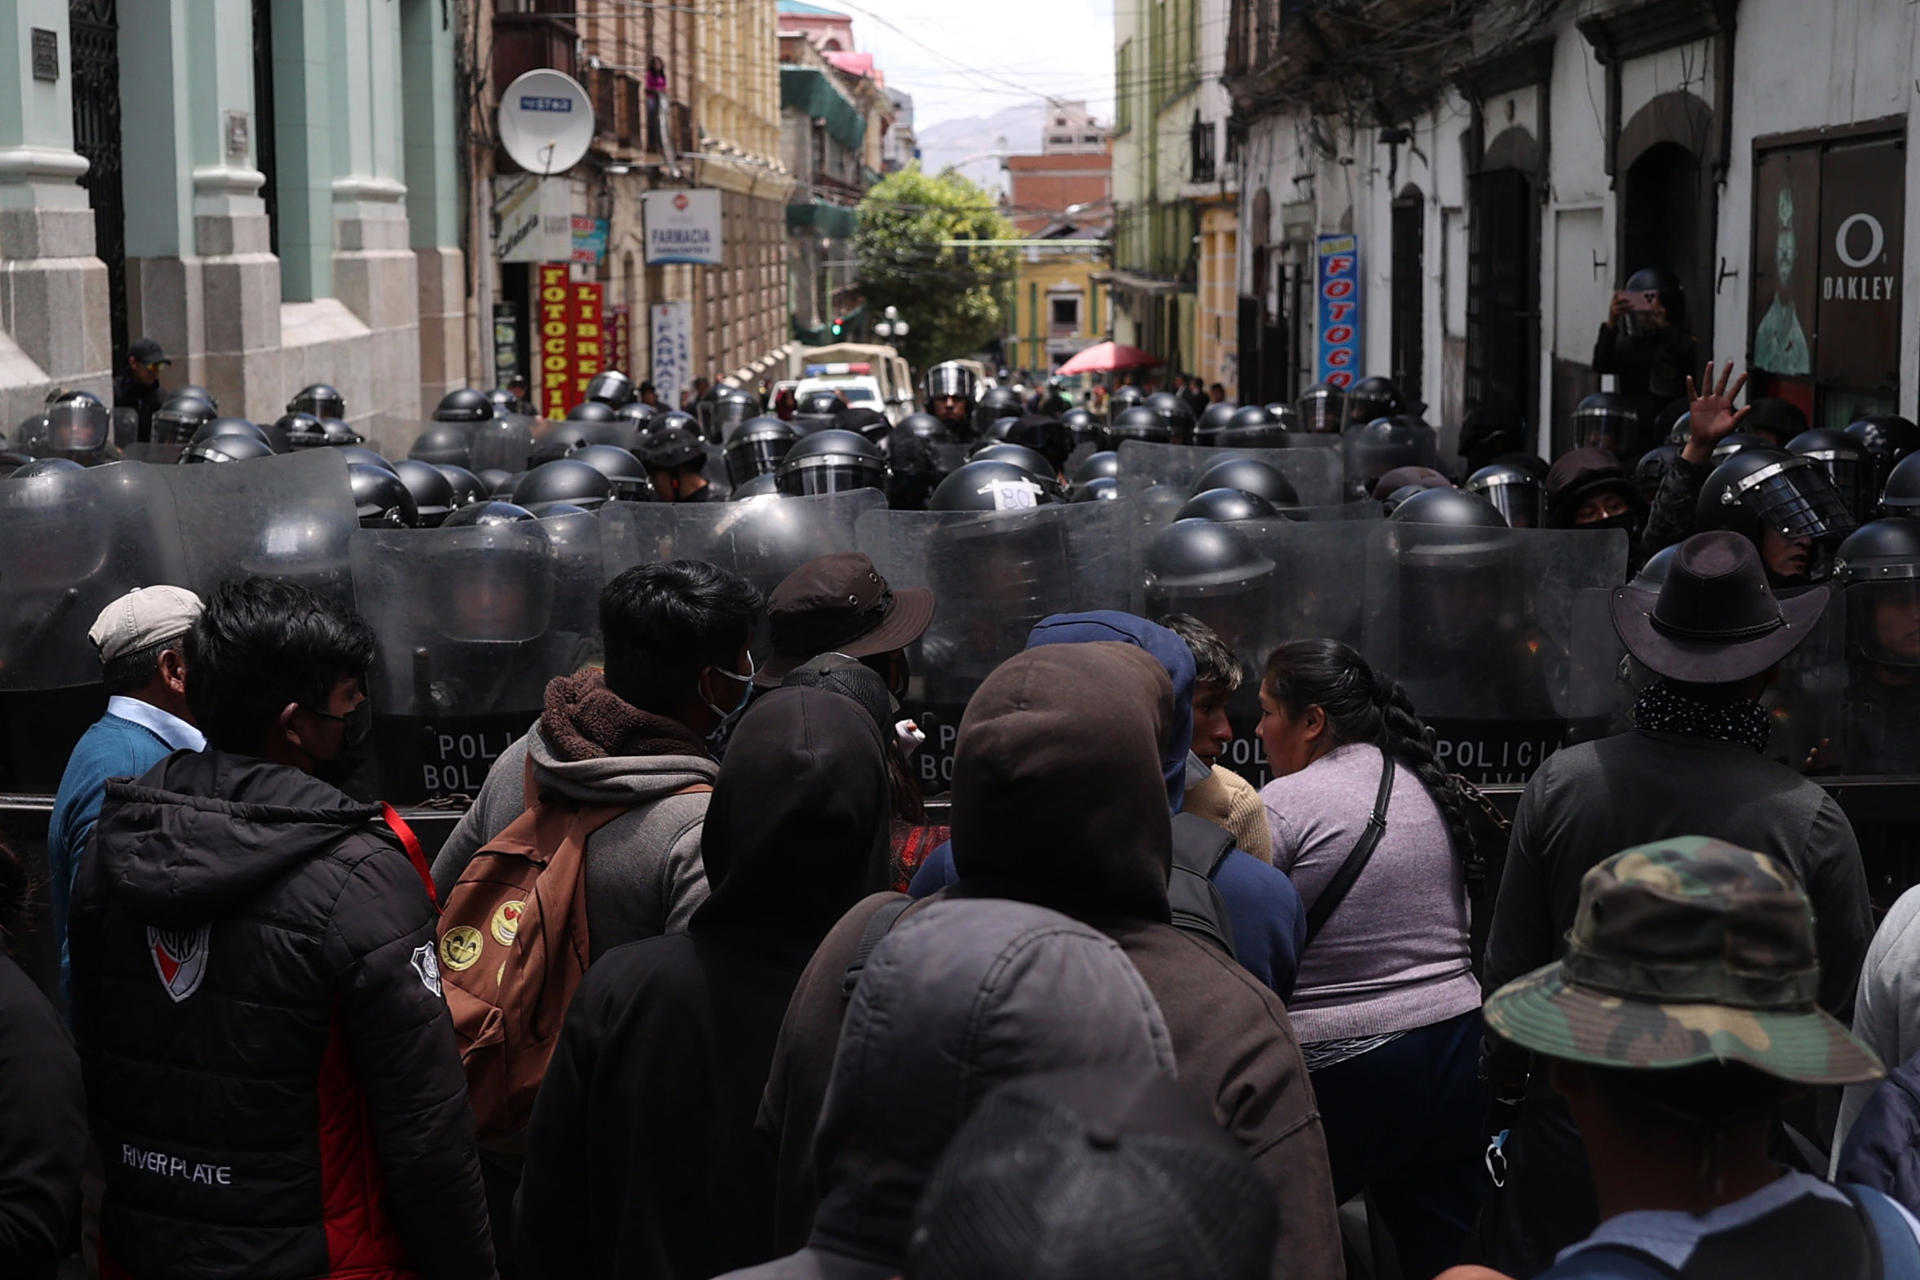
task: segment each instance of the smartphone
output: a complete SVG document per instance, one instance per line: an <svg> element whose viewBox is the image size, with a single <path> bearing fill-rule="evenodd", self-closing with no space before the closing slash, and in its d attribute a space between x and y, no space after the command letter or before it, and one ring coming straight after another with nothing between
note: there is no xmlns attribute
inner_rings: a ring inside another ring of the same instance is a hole
<svg viewBox="0 0 1920 1280"><path fill-rule="evenodd" d="M1658 297L1657 291L1637 291L1619 290L1615 295L1617 300L1624 300L1629 311L1652 312Z"/></svg>

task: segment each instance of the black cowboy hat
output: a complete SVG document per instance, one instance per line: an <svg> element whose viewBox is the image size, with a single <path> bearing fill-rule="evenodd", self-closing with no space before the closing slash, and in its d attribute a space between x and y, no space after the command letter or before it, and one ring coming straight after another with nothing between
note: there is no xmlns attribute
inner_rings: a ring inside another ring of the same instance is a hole
<svg viewBox="0 0 1920 1280"><path fill-rule="evenodd" d="M1656 674L1688 683L1729 684L1749 678L1775 665L1811 634L1827 603L1828 588L1816 587L1784 599L1775 598L1752 542L1728 530L1695 534L1678 547L1665 581L1657 592L1630 586L1615 588L1611 600L1611 621L1631 655Z"/></svg>

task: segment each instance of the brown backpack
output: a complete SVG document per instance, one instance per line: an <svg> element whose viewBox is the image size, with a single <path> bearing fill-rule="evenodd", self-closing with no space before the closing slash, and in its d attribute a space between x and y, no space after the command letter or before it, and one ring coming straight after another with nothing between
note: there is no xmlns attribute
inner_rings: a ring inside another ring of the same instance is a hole
<svg viewBox="0 0 1920 1280"><path fill-rule="evenodd" d="M528 808L472 858L449 893L438 928L438 966L468 1081L469 1095L480 1139L497 1142L523 1133L572 996L582 980L590 959L584 868L586 842L596 830L630 810L631 805L580 805L536 792L529 763L526 781ZM678 793L712 790L702 783Z"/></svg>

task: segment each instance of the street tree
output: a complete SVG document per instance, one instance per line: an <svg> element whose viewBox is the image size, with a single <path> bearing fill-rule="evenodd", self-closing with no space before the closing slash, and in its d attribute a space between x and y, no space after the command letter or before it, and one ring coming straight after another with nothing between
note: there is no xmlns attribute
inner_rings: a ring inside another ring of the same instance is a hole
<svg viewBox="0 0 1920 1280"><path fill-rule="evenodd" d="M1002 331L1002 299L1015 275L1015 251L1004 247L970 248L955 241L1003 241L1017 236L990 194L953 169L929 176L916 165L886 176L869 190L860 204L854 244L860 286L869 314L878 314L891 304L909 324L909 333L893 343L914 367L981 351Z"/></svg>

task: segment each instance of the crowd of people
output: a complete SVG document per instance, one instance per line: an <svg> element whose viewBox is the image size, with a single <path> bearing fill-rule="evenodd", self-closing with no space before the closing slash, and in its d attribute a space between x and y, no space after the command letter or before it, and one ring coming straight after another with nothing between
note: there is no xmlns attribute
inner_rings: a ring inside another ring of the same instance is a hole
<svg viewBox="0 0 1920 1280"><path fill-rule="evenodd" d="M727 557L644 556L596 584L589 644L543 647L539 704L489 762L452 834L428 849L363 768L393 643L356 561L351 597L279 574L228 572L202 593L159 581L114 597L90 623L106 708L66 757L48 831L46 878L58 972L41 985L1 958L0 1275L129 1277L1335 1277L1870 1276L1920 1273L1920 890L1901 897L1877 927L1855 829L1813 774L1902 743L1902 607L1919 616L1897 464L1920 432L1882 419L1797 450L1735 439L1768 415L1727 368L1687 374L1673 445L1629 396L1582 404L1574 449L1547 465L1514 419L1487 408L1466 425L1455 477L1441 470L1436 434L1383 378L1262 407L1118 386L1105 414L1023 400L953 361L927 372L924 413L891 419L826 398L767 415L752 392L720 385L676 417L610 370L566 423L534 422L510 393L454 392L400 462L370 451L345 466L363 528L500 531L656 503L779 502L874 488L876 505L966 518L977 571L922 586L858 549L814 547L762 585ZM1387 520L1399 564L1510 574L1519 561L1487 551L1523 529L1583 530L1617 579L1600 587L1624 708L1563 732L1505 819L1444 750L1427 695L1465 668L1373 661L1346 635L1246 627L1235 555L1290 522ZM144 424L68 395L25 427L27 481L122 454L250 465L288 449L353 448L338 392L313 386L270 429L158 394ZM1036 620L1005 604L1027 513L1072 500L1144 513L1148 609L1059 606ZM941 808L929 809L918 706L956 652L939 619L1019 631L965 687ZM1773 742L1817 684L1794 681L1796 662L1835 628L1882 699L1840 740ZM1108 447L1127 441L1223 450L1170 495L1125 488ZM1273 457L1315 435L1351 511L1316 513ZM24 856L0 851L0 943L23 952L34 888ZM1229 767L1247 707L1261 770ZM1664 395L1680 342L1645 375Z"/></svg>

